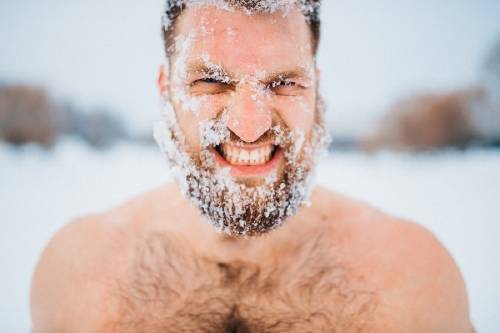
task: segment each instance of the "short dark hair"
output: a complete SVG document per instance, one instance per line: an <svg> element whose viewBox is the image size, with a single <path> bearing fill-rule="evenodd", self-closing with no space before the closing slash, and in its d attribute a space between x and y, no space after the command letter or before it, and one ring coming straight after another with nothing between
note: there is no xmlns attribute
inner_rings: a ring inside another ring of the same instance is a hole
<svg viewBox="0 0 500 333"><path fill-rule="evenodd" d="M320 8L321 0L233 0L222 0L230 6L250 12L274 12L281 5L289 3L293 3L299 7L305 17L311 31L313 51L316 55L319 44L320 34ZM169 56L171 53L171 47L173 44L175 25L177 19L189 3L189 0L165 0L165 8L162 18L162 33L166 55Z"/></svg>

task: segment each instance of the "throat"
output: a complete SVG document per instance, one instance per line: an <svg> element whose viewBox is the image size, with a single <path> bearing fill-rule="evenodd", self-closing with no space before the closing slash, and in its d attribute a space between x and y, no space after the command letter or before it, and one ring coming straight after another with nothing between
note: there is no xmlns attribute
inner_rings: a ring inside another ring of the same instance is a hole
<svg viewBox="0 0 500 333"><path fill-rule="evenodd" d="M249 254L257 255L256 251L259 247L258 244L262 241L261 237L238 236L215 232L212 231L211 241L207 250L213 253L218 253L217 257L226 260L249 260ZM226 254L222 256L222 258L220 254Z"/></svg>

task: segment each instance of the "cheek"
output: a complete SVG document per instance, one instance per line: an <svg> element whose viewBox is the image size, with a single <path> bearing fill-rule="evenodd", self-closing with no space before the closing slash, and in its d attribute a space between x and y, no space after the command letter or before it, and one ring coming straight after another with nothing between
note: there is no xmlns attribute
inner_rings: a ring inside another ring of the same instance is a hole
<svg viewBox="0 0 500 333"><path fill-rule="evenodd" d="M200 139L200 125L217 117L217 116L223 109L223 104L220 99L215 96L206 96L196 99L196 108L186 109L185 106L180 103L173 103L178 124L184 135L189 149L195 152L199 152L201 150Z"/></svg>
<svg viewBox="0 0 500 333"><path fill-rule="evenodd" d="M308 135L313 126L315 115L315 104L313 96L291 96L289 97L283 97L283 99L275 104L275 106L281 117L289 128L302 131Z"/></svg>

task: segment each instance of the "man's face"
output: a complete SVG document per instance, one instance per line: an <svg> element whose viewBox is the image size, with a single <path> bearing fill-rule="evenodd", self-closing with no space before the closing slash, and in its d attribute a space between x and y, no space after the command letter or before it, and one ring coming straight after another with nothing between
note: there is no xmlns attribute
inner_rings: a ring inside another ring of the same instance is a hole
<svg viewBox="0 0 500 333"><path fill-rule="evenodd" d="M156 136L172 165L178 172L178 178L185 192L214 226L231 234L260 234L276 227L287 217L293 214L308 195L309 176L313 165L312 159L323 140L321 116L318 104L316 71L310 31L304 17L298 8L270 13L249 14L239 10L203 5L192 5L180 15L175 27L175 49L170 59L169 68L160 73L159 85L170 116L156 132Z"/></svg>

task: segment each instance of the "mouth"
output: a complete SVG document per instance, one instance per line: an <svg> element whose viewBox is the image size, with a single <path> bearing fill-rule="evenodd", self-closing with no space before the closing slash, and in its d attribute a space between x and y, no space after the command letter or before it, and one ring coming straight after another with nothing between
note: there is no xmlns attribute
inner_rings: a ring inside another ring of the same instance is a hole
<svg viewBox="0 0 500 333"><path fill-rule="evenodd" d="M282 156L282 149L278 146L271 144L242 144L224 143L213 148L212 151L220 165L224 167L230 167L233 176L244 176L261 175L269 172L276 168Z"/></svg>

